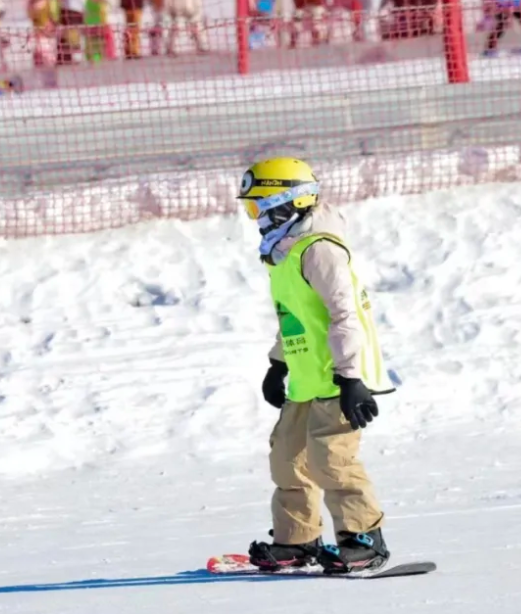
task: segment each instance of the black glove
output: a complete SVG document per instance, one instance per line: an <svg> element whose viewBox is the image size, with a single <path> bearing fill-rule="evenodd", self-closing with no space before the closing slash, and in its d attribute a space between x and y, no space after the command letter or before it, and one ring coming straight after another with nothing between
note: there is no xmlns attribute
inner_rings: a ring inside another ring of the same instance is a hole
<svg viewBox="0 0 521 614"><path fill-rule="evenodd" d="M270 360L271 365L268 370L262 384L262 392L265 400L273 406L280 409L286 400L284 380L288 373L288 368L286 363L271 359Z"/></svg>
<svg viewBox="0 0 521 614"><path fill-rule="evenodd" d="M333 375L333 382L340 387L340 404L341 410L345 417L350 423L353 430L366 427L368 422L372 421L374 417L378 416L378 407L373 397L361 379L355 379L345 378L337 374Z"/></svg>

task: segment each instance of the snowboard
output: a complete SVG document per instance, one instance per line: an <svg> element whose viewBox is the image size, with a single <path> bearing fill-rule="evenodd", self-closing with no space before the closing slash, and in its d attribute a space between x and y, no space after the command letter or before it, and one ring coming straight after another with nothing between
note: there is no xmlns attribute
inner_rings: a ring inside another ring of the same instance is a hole
<svg viewBox="0 0 521 614"><path fill-rule="evenodd" d="M327 578L360 579L375 579L426 574L436 570L436 564L429 561L417 561L391 566L385 566L375 570L362 570L354 572L344 573L325 574L321 565L310 565L298 568L289 567L274 571L262 570L251 564L247 555L237 554L224 554L210 558L207 562L207 571L213 574L258 575L280 575L307 576Z"/></svg>

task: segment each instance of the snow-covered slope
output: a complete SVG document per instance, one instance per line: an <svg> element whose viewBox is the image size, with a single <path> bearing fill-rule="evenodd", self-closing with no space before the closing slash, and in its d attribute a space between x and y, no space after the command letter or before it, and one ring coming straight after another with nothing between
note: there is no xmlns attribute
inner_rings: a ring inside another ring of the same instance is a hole
<svg viewBox="0 0 521 614"><path fill-rule="evenodd" d="M25 614L172 613L346 612L422 614L484 614L501 607L502 614L518 614L521 555L521 267L521 184L472 188L414 198L395 197L346 206L352 244L373 299L389 368L401 379L399 393L381 401L382 413L366 432L363 455L388 515L386 534L396 562L418 557L437 560L440 571L428 577L350 585L340 581L305 580L211 581L198 571L208 556L224 551L244 551L251 539L268 537L270 484L267 469L267 436L278 415L260 397L259 389L276 324L267 291L267 279L256 253L258 235L243 216L217 217L197 222L161 221L98 234L5 242L0 245L0 470L2 477L0 531L0 612Z"/></svg>

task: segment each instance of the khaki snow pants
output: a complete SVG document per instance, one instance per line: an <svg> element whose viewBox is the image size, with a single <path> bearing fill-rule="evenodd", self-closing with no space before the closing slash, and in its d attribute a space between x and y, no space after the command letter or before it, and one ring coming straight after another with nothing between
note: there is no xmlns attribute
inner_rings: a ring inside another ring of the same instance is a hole
<svg viewBox="0 0 521 614"><path fill-rule="evenodd" d="M286 402L270 437L270 466L272 478L277 487L272 497L272 509L274 541L283 544L293 544L310 542L322 535L321 500L321 491L324 491L324 502L332 517L337 541L341 531L364 532L377 528L383 523L383 516L362 463L357 459L361 435L361 431L353 431L341 411L338 399L316 400L304 403Z"/></svg>

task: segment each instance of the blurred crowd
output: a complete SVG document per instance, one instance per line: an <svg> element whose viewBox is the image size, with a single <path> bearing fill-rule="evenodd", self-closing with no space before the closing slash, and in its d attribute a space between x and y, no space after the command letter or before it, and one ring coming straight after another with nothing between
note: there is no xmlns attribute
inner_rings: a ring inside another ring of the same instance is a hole
<svg viewBox="0 0 521 614"><path fill-rule="evenodd" d="M97 62L103 59L114 59L117 55L118 41L116 37L121 34L121 46L124 57L129 60L141 59L143 53L143 15L147 4L152 9L153 24L146 29L150 44L151 55L164 53L176 55L176 44L181 28L187 28L198 52L208 51L207 33L204 24L202 0L27 0L27 15L33 25L34 53L34 64L38 66L67 65L81 62L84 56L89 62ZM165 40L163 19L168 16L172 20ZM6 9L5 0L0 0L0 26ZM0 44L8 45L7 40Z"/></svg>
<svg viewBox="0 0 521 614"><path fill-rule="evenodd" d="M181 30L185 30L198 53L204 53L210 50L202 0L26 0L27 15L33 26L32 41L33 59L36 66L54 66L75 64L86 59L93 62L124 56L128 61L143 57L143 43L147 42L146 53L152 55L178 55ZM350 13L352 25L352 41L376 41L440 34L443 28L442 0L291 0L293 12L289 21L281 26L280 21L272 18L281 14L282 0L246 0L249 18L249 48L264 47L269 39L275 39L277 46L297 47L304 31L309 30L312 44L318 45L331 42L333 34L334 16L338 11ZM481 0L483 18L477 29L487 32L484 55L493 55L497 53L498 42L514 19L521 22L521 0ZM9 39L0 31L0 69L4 63L2 50L9 46ZM8 6L9 0L0 0L0 24ZM152 17L144 27L143 18L146 7ZM460 0L462 7L466 8L465 2ZM170 24L165 28L165 19Z"/></svg>

